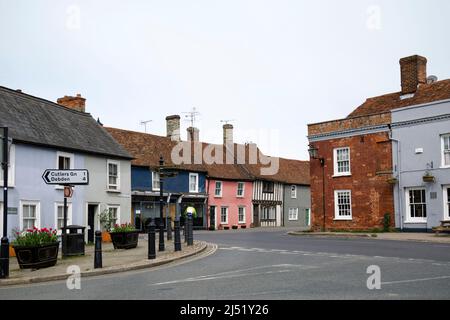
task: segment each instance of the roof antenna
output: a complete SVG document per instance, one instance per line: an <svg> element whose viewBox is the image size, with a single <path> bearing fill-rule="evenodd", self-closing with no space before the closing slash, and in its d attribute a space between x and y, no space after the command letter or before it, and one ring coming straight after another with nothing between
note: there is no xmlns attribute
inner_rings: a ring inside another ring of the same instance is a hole
<svg viewBox="0 0 450 320"><path fill-rule="evenodd" d="M185 120L190 122L190 126L194 128L195 122L200 114L194 106L192 109L192 111L186 112L181 112L185 114Z"/></svg>
<svg viewBox="0 0 450 320"><path fill-rule="evenodd" d="M230 122L235 121L235 119L228 119L224 120L220 120L221 124L222 123L228 124Z"/></svg>
<svg viewBox="0 0 450 320"><path fill-rule="evenodd" d="M146 133L147 133L146 129L147 127L147 123L149 123L153 121L154 120L148 120L144 121L139 122L141 123L139 124L144 125L145 134Z"/></svg>

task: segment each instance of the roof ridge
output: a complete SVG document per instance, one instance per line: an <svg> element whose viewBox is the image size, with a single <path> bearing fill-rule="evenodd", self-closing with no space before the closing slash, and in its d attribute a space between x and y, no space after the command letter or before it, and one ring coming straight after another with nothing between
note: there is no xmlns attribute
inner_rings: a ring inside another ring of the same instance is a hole
<svg viewBox="0 0 450 320"><path fill-rule="evenodd" d="M14 94L15 95L19 98L24 99L28 99L35 100L51 104L56 107L57 107L82 115L86 116L90 116L92 115L88 112L77 111L77 110L70 108L64 106L50 100L39 97L26 93L2 86L0 86L0 89L2 89L9 92Z"/></svg>

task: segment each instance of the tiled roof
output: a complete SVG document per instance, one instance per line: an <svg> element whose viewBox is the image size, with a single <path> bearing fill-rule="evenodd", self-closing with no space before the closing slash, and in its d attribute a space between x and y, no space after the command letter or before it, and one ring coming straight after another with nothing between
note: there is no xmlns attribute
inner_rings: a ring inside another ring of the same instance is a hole
<svg viewBox="0 0 450 320"><path fill-rule="evenodd" d="M450 99L450 79L446 79L429 84L423 84L419 86L413 97L401 99L401 92L393 93L367 99L364 103L353 111L347 118L377 114L390 111L391 110L404 107L432 102L441 100Z"/></svg>
<svg viewBox="0 0 450 320"><path fill-rule="evenodd" d="M132 157L120 144L116 142L106 130L104 130L90 114L73 110L47 100L26 94L0 86L0 126L7 126L9 129L9 135L17 142L33 144L49 147L95 154L112 157L131 159Z"/></svg>
<svg viewBox="0 0 450 320"><path fill-rule="evenodd" d="M222 164L206 162L202 157L202 164L193 165L185 164L175 166L171 160L171 153L177 142L173 141L169 138L150 134L106 127L106 128L115 139L125 147L135 158L132 162L132 165L156 168L159 166L159 158L161 154L164 157L166 165L184 170L207 172L208 176L212 178L228 180L240 180L245 181L257 179L270 180L291 184L298 184L309 185L309 161L304 161L292 160L280 158L279 165L279 170L277 174L270 176L261 175L260 169L267 166L260 163L249 165L249 149L248 145L244 145L234 144L234 164L226 164L226 151L224 145L210 144L199 142L194 143L184 142L191 145L192 150L199 148L204 151L206 147L212 148L211 156L216 156L215 150L222 150L223 159ZM238 162L236 158L239 148L245 148L245 164Z"/></svg>

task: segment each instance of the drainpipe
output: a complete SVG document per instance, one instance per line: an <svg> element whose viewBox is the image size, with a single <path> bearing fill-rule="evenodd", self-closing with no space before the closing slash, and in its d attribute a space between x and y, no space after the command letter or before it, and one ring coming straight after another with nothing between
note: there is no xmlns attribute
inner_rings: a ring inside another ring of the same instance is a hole
<svg viewBox="0 0 450 320"><path fill-rule="evenodd" d="M210 223L209 210L209 193L210 179L207 175L206 180L207 178L206 200L206 214L205 212L206 220L206 229L208 229L208 223ZM215 226L214 227L215 229Z"/></svg>
<svg viewBox="0 0 450 320"><path fill-rule="evenodd" d="M398 183L397 187L398 197L398 204L400 223L400 230L404 231L403 230L403 214L402 203L401 182L401 159L400 140L396 139L392 137L392 130L391 125L388 125L389 129L389 139L392 141L396 142L397 148L396 147L397 159L397 165Z"/></svg>

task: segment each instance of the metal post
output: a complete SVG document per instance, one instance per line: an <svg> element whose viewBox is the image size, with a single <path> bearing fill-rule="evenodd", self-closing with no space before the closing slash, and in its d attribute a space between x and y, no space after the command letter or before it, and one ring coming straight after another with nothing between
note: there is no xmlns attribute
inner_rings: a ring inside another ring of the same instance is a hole
<svg viewBox="0 0 450 320"><path fill-rule="evenodd" d="M5 278L9 277L9 241L7 237L7 225L8 191L8 164L9 160L8 137L8 129L6 126L3 130L3 158L2 162L3 172L3 231L3 237L1 238L0 259L0 278Z"/></svg>
<svg viewBox="0 0 450 320"><path fill-rule="evenodd" d="M175 232L174 238L175 236L174 243L174 250L177 251L181 251L181 244L180 227L180 222L177 218L174 223L174 234Z"/></svg>
<svg viewBox="0 0 450 320"><path fill-rule="evenodd" d="M189 246L193 245L193 220L191 215L188 215L188 222L187 241L187 245Z"/></svg>
<svg viewBox="0 0 450 320"><path fill-rule="evenodd" d="M102 268L102 235L101 231L97 231L99 230L95 231L95 247L94 264L94 268Z"/></svg>
<svg viewBox="0 0 450 320"><path fill-rule="evenodd" d="M64 216L63 223L63 231L61 236L62 244L62 256L63 258L66 257L67 251L67 208L67 197L64 197L63 212Z"/></svg>
<svg viewBox="0 0 450 320"><path fill-rule="evenodd" d="M149 226L148 237L148 259L155 259L156 257L156 248L155 243L156 239L155 232L155 225L152 220Z"/></svg>
<svg viewBox="0 0 450 320"><path fill-rule="evenodd" d="M187 243L188 241L188 239L189 227L187 214L184 221L184 229L183 227L184 235L184 242Z"/></svg>
<svg viewBox="0 0 450 320"><path fill-rule="evenodd" d="M168 217L167 222L167 241L172 240L172 232L171 221L171 217Z"/></svg>
<svg viewBox="0 0 450 320"><path fill-rule="evenodd" d="M159 173L160 171L160 196L159 200L160 208L160 215L159 236L159 251L163 251L165 250L164 237L164 233L163 212L163 205L164 201L163 196L163 188L162 167L164 165L164 161L162 156L161 155L159 162L160 168Z"/></svg>

